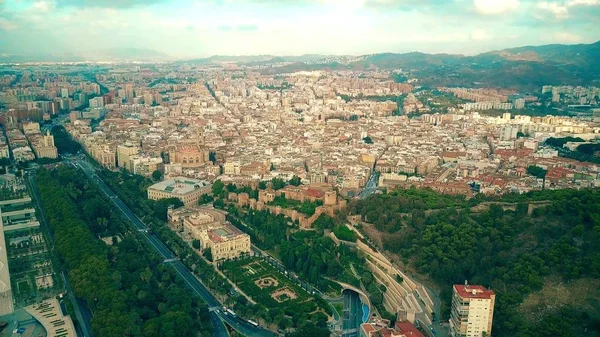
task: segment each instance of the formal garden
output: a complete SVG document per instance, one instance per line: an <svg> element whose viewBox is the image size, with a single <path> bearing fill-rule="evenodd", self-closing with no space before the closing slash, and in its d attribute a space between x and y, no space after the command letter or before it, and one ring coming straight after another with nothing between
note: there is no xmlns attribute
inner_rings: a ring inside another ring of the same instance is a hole
<svg viewBox="0 0 600 337"><path fill-rule="evenodd" d="M319 317L323 320L327 320L330 314L329 309L326 302L303 289L297 285L284 274L260 258L250 257L237 260L225 262L220 267L223 273L254 301L263 305L270 311L280 312L284 313L280 320L274 320L280 325L277 321L288 319L297 320L301 320L303 316L309 318Z"/></svg>

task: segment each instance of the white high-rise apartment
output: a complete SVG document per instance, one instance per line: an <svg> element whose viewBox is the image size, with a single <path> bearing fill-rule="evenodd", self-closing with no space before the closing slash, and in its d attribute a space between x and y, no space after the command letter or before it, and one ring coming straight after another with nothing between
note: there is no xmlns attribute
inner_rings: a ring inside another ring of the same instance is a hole
<svg viewBox="0 0 600 337"><path fill-rule="evenodd" d="M452 337L487 337L491 336L495 298L495 294L493 291L481 286L464 284L466 285L453 285L453 295L451 308L450 331Z"/></svg>

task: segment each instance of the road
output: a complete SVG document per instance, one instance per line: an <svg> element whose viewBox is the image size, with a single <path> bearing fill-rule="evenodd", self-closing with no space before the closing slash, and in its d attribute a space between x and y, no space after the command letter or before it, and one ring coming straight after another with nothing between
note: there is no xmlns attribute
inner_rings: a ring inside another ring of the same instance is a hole
<svg viewBox="0 0 600 337"><path fill-rule="evenodd" d="M127 219L129 219L134 226L164 260L167 264L171 265L195 294L199 296L206 302L209 307L211 320L214 328L214 335L218 337L224 337L229 335L223 321L224 321L245 336L254 337L271 337L275 335L271 332L259 327L255 327L243 320L223 314L221 304L215 297L183 263L177 259L164 243L157 238L154 234L148 233L148 228L118 197L104 182L96 173L94 167L87 160L73 159L74 164L84 172L93 183L108 197Z"/></svg>
<svg viewBox="0 0 600 337"><path fill-rule="evenodd" d="M360 334L360 326L362 322L362 303L359 294L351 290L343 291L344 304L342 325L342 337L358 337Z"/></svg>
<svg viewBox="0 0 600 337"><path fill-rule="evenodd" d="M76 326L78 335L84 337L92 337L90 323L92 315L87 306L83 300L76 298L70 284L70 283L63 270L61 273L65 285L65 289L70 300L72 302L76 318L78 323ZM39 192L33 180L33 174L28 174L27 179L32 196L32 199L36 208L40 211L40 220L49 233L50 239L53 241L52 231L50 229L46 221L43 208L40 202ZM54 243L51 242L52 246L51 249L53 250Z"/></svg>
<svg viewBox="0 0 600 337"><path fill-rule="evenodd" d="M378 179L378 175L377 172L373 172L370 177L365 186L358 195L359 200L360 199L364 199L375 192L377 188Z"/></svg>

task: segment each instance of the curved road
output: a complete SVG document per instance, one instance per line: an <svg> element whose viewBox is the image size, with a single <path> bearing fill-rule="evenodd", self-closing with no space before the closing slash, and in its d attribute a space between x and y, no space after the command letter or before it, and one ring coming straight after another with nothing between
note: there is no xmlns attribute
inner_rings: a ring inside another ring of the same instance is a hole
<svg viewBox="0 0 600 337"><path fill-rule="evenodd" d="M214 296L182 262L178 260L162 241L161 241L153 234L148 233L148 228L118 197L102 180L95 172L94 167L85 160L75 159L73 161L88 177L108 197L127 219L129 219L133 225L167 263L172 266L188 286L197 295L204 299L209 307L211 322L214 328L214 335L217 337L225 337L229 336L226 328L223 322L224 321L236 330L246 336L253 337L274 337L273 333L267 330L254 326L239 318L223 314L221 304Z"/></svg>

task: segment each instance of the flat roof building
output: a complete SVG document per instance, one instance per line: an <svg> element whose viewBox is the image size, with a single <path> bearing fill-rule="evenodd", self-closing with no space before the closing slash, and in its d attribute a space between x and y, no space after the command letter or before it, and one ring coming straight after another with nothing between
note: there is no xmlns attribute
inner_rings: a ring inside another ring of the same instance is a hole
<svg viewBox="0 0 600 337"><path fill-rule="evenodd" d="M154 184L147 189L149 199L156 200L167 198L176 198L182 201L187 206L192 205L196 205L202 194L210 194L212 186L209 182L185 177L176 177Z"/></svg>
<svg viewBox="0 0 600 337"><path fill-rule="evenodd" d="M466 285L454 285L451 308L450 331L452 337L474 337L491 336L495 298L495 292L482 286L464 284Z"/></svg>
<svg viewBox="0 0 600 337"><path fill-rule="evenodd" d="M5 237L4 236L4 225L2 220L2 216L0 216L0 316L12 313L14 311L12 291L11 289L10 274L8 267L8 261ZM1 210L0 214L2 214Z"/></svg>

